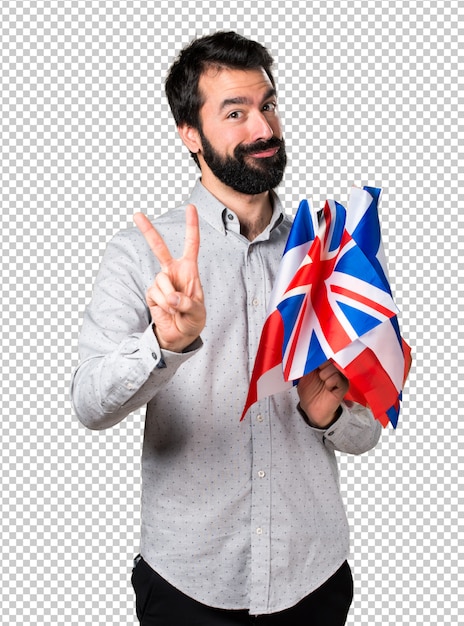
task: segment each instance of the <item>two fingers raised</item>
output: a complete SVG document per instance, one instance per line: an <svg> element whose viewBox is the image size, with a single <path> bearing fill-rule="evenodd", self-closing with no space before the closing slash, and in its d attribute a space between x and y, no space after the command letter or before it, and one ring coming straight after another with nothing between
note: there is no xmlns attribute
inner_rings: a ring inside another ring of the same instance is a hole
<svg viewBox="0 0 464 626"><path fill-rule="evenodd" d="M166 271L173 259L169 250L162 237L157 231L147 216L141 213L136 213L133 218L136 225L144 237L153 253L158 260L162 271ZM197 262L200 242L198 213L194 205L189 204L186 208L186 231L183 258L188 261Z"/></svg>

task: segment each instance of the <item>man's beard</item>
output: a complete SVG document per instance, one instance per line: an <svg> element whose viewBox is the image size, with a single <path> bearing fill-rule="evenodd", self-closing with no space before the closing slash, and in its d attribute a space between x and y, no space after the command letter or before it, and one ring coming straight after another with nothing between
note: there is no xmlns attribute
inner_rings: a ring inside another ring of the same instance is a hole
<svg viewBox="0 0 464 626"><path fill-rule="evenodd" d="M234 156L222 156L216 151L200 129L199 131L202 143L202 152L204 160L216 177L223 183L238 192L249 195L256 195L273 189L279 185L282 179L287 160L284 140L273 137L267 141L261 141L247 145L238 145L234 151ZM272 157L252 159L253 165L245 159L249 155L265 151L274 148L280 148Z"/></svg>

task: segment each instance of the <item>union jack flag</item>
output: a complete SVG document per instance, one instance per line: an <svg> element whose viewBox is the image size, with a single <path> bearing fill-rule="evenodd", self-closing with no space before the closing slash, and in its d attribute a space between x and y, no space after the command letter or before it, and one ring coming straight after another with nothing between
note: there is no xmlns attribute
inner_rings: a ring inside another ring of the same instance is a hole
<svg viewBox="0 0 464 626"><path fill-rule="evenodd" d="M352 190L347 212L341 204L331 200L326 201L317 236L314 217L306 200L301 203L295 218L284 253L263 329L242 419L250 406L259 399L289 388L330 358L350 382L350 390L344 398L370 407L375 417L386 427L389 420L396 428L402 388L411 363L409 346L402 340L398 329L397 312L388 282L377 211L380 189L366 187Z"/></svg>

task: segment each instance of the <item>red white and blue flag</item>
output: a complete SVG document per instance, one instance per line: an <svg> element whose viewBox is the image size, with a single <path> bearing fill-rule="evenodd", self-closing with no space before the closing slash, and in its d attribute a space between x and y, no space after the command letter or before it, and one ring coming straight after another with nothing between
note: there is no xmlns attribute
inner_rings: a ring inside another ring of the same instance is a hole
<svg viewBox="0 0 464 626"><path fill-rule="evenodd" d="M352 189L347 212L341 204L331 200L326 202L319 228L306 200L301 203L292 226L271 297L261 337L242 419L251 405L260 399L292 387L303 376L330 359L349 380L350 387L345 399L369 406L376 418L385 426L390 422L396 428L402 389L411 363L409 346L400 337L397 315L387 277L377 209L380 188Z"/></svg>

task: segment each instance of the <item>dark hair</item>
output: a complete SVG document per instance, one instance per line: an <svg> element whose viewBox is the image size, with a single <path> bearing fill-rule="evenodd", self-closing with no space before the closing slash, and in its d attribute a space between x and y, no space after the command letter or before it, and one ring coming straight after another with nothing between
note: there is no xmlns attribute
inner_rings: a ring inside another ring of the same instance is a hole
<svg viewBox="0 0 464 626"><path fill-rule="evenodd" d="M232 31L220 31L195 40L182 50L170 69L165 82L166 95L177 126L186 124L200 130L199 112L203 104L202 95L199 90L199 81L202 74L208 67L240 69L247 70L263 68L275 88L275 83L271 70L273 59L265 47Z"/></svg>

